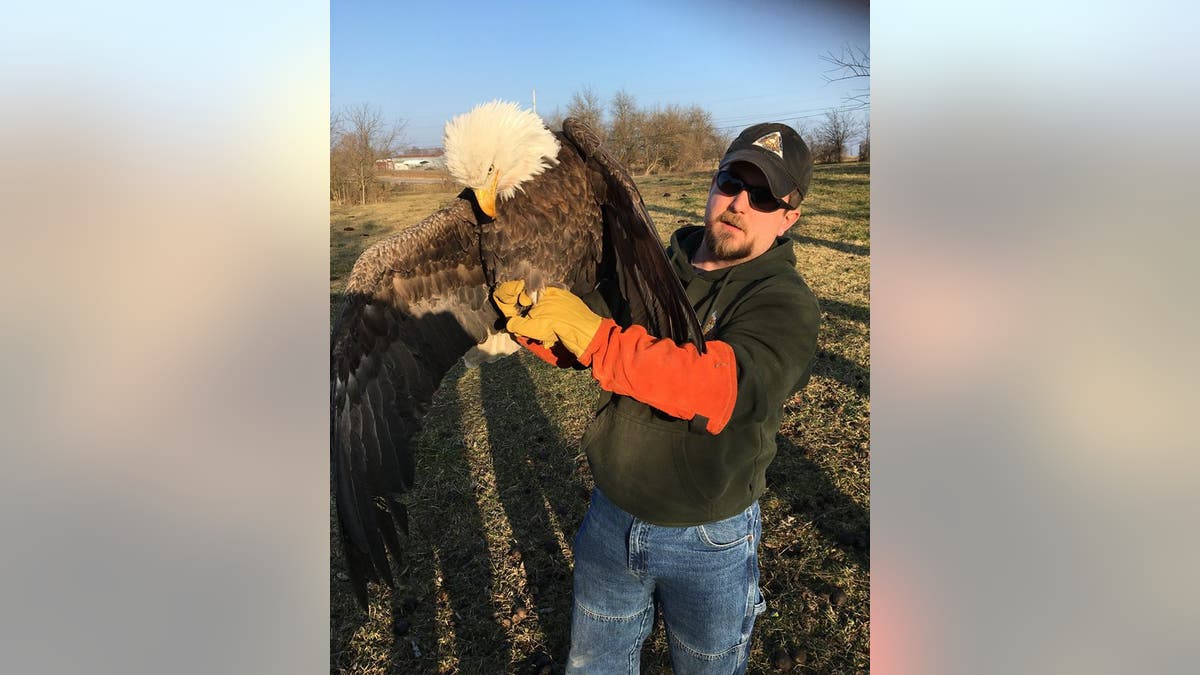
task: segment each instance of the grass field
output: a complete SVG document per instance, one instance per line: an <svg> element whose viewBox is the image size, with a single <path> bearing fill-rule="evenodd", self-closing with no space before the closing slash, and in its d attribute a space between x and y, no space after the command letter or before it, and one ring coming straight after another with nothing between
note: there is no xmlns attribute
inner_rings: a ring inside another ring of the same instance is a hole
<svg viewBox="0 0 1200 675"><path fill-rule="evenodd" d="M598 389L586 371L558 371L523 352L471 371L458 365L444 380L419 438L418 485L409 496L411 531L396 593L377 587L367 615L358 610L344 572L335 533L331 531L331 673L559 673L569 647L572 554L569 546L586 510L591 478L577 447ZM806 388L786 403L778 455L767 474L768 489L762 500L761 583L769 609L756 623L749 672L857 673L869 670L869 164L818 165L801 219L792 231L800 271L821 302L823 317L813 378ZM388 203L331 209L331 314L355 259L370 243L415 223L455 196L457 189L404 192ZM710 173L642 177L637 183L664 242L682 224L701 224ZM657 626L643 653L643 673L671 672L663 627Z"/></svg>

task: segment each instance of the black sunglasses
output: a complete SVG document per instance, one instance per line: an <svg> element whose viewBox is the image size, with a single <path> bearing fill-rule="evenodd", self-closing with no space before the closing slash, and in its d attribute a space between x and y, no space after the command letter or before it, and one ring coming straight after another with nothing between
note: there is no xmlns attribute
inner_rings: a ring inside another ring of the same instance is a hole
<svg viewBox="0 0 1200 675"><path fill-rule="evenodd" d="M792 209L790 205L776 198L771 192L769 187L750 187L727 170L720 170L716 176L715 183L718 190L726 196L735 197L744 190L748 193L751 207L761 212L773 212L780 209Z"/></svg>

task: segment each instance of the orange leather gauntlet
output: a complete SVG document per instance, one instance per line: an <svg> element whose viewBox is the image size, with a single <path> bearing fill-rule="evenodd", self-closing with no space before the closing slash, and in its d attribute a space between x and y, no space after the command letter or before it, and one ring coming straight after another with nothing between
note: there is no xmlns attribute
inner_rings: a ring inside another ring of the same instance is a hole
<svg viewBox="0 0 1200 675"><path fill-rule="evenodd" d="M671 340L651 337L641 326L634 325L622 330L612 319L605 319L578 361L592 368L592 375L605 390L633 398L677 418L690 420L699 414L707 419L706 430L715 435L723 429L731 417L737 394L737 371L734 352L729 344L716 340L706 342L707 353L701 355L692 344L678 345Z"/></svg>

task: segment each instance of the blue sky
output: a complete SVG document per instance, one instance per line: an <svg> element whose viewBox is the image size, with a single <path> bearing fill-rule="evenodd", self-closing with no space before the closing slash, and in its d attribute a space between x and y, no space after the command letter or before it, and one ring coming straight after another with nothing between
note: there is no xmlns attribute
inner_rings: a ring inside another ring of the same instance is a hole
<svg viewBox="0 0 1200 675"><path fill-rule="evenodd" d="M697 104L711 112L717 126L731 133L758 121L782 121L794 124L814 123L825 109L843 106L845 95L868 85L862 80L828 83L821 76L833 67L819 57L829 52L840 53L845 46L869 49L868 2L824 0L735 0L567 2L355 2L332 0L330 14L330 92L332 109L365 102L381 109L387 118L407 120L406 141L416 146L440 146L442 126L451 117L485 101L500 98L530 106L532 91L536 89L538 111L545 114L566 106L573 92L589 85L606 104L620 88L634 95L640 107Z"/></svg>

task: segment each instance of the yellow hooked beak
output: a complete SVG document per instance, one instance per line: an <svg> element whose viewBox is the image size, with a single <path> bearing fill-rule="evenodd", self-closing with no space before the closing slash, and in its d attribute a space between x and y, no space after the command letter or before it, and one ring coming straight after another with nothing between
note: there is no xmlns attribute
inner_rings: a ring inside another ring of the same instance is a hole
<svg viewBox="0 0 1200 675"><path fill-rule="evenodd" d="M478 205L483 212L491 218L495 218L496 214L496 206L497 188L499 177L499 172L493 172L487 184L480 188L474 190Z"/></svg>

